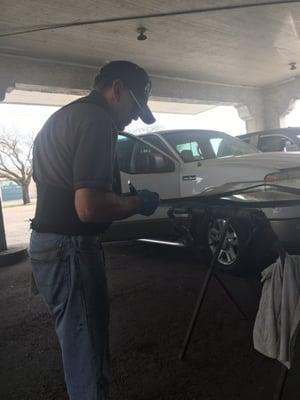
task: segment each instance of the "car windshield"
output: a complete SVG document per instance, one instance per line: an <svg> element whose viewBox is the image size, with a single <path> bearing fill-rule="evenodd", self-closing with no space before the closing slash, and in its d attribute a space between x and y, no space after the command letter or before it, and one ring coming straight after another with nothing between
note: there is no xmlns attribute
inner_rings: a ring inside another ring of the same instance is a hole
<svg viewBox="0 0 300 400"><path fill-rule="evenodd" d="M196 130L192 131L182 131L168 132L163 134L164 139L171 145L180 156L185 163L209 159L243 155L258 152L258 150L240 140L233 137L222 132L214 131L199 131Z"/></svg>

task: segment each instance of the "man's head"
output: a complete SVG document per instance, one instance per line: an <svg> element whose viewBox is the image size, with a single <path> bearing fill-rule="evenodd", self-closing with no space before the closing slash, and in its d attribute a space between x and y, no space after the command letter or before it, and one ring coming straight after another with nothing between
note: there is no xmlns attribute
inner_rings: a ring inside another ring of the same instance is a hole
<svg viewBox="0 0 300 400"><path fill-rule="evenodd" d="M100 92L105 98L119 130L123 130L126 126L130 124L133 119L136 120L140 117L146 124L150 124L156 121L147 104L151 89L151 82L148 75L144 69L135 64L128 61L113 61L103 66L95 78L94 84L94 88Z"/></svg>

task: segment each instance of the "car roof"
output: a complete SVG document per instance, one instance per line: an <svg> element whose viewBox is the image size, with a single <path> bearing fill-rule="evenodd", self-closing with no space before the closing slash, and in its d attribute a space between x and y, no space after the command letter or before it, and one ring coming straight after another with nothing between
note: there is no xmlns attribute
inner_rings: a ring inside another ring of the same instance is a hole
<svg viewBox="0 0 300 400"><path fill-rule="evenodd" d="M202 133L211 133L211 134L215 133L219 133L230 136L232 136L224 132L215 130L203 129L173 129L171 130L165 130L149 132L143 134L137 135L140 137L146 136L154 134L162 135L162 136L166 134L187 133L201 132Z"/></svg>
<svg viewBox="0 0 300 400"><path fill-rule="evenodd" d="M286 128L279 128L267 130L253 132L240 135L236 136L239 138L245 138L250 137L256 135L266 135L279 134L283 134L287 136L295 137L295 136L300 134L300 127L290 127Z"/></svg>

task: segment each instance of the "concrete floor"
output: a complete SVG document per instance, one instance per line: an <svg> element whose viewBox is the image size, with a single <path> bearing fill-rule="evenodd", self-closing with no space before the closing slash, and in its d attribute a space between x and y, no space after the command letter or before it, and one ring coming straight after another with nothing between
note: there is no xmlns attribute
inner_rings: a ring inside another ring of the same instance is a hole
<svg viewBox="0 0 300 400"><path fill-rule="evenodd" d="M250 317L249 321L243 320L216 282L212 283L198 321L185 362L178 361L178 353L205 271L185 250L135 243L105 245L107 260L107 271L111 302L112 400L254 400L271 399L279 373L279 363L268 359L255 352L252 347L252 328L260 293L260 285L257 278L244 279L227 276L223 277ZM27 295L30 267L28 261L0 269L0 313L1 317L0 332L0 400L62 400L67 399L58 347L51 320L44 305L39 297L31 298ZM300 362L297 350L294 367L290 374L283 400L295 400L300 398L299 374Z"/></svg>

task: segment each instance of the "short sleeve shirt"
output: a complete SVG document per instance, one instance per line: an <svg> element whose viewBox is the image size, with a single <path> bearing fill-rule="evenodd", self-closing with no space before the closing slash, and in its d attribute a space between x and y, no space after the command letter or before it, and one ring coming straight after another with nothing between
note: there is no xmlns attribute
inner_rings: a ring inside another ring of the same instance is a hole
<svg viewBox="0 0 300 400"><path fill-rule="evenodd" d="M34 147L34 179L39 182L72 190L83 188L92 188L110 191L113 187L117 130L110 116L106 110L104 100L98 93L93 91L86 99L90 97L98 102L99 104L75 102L68 105L59 110L51 116L37 136Z"/></svg>

